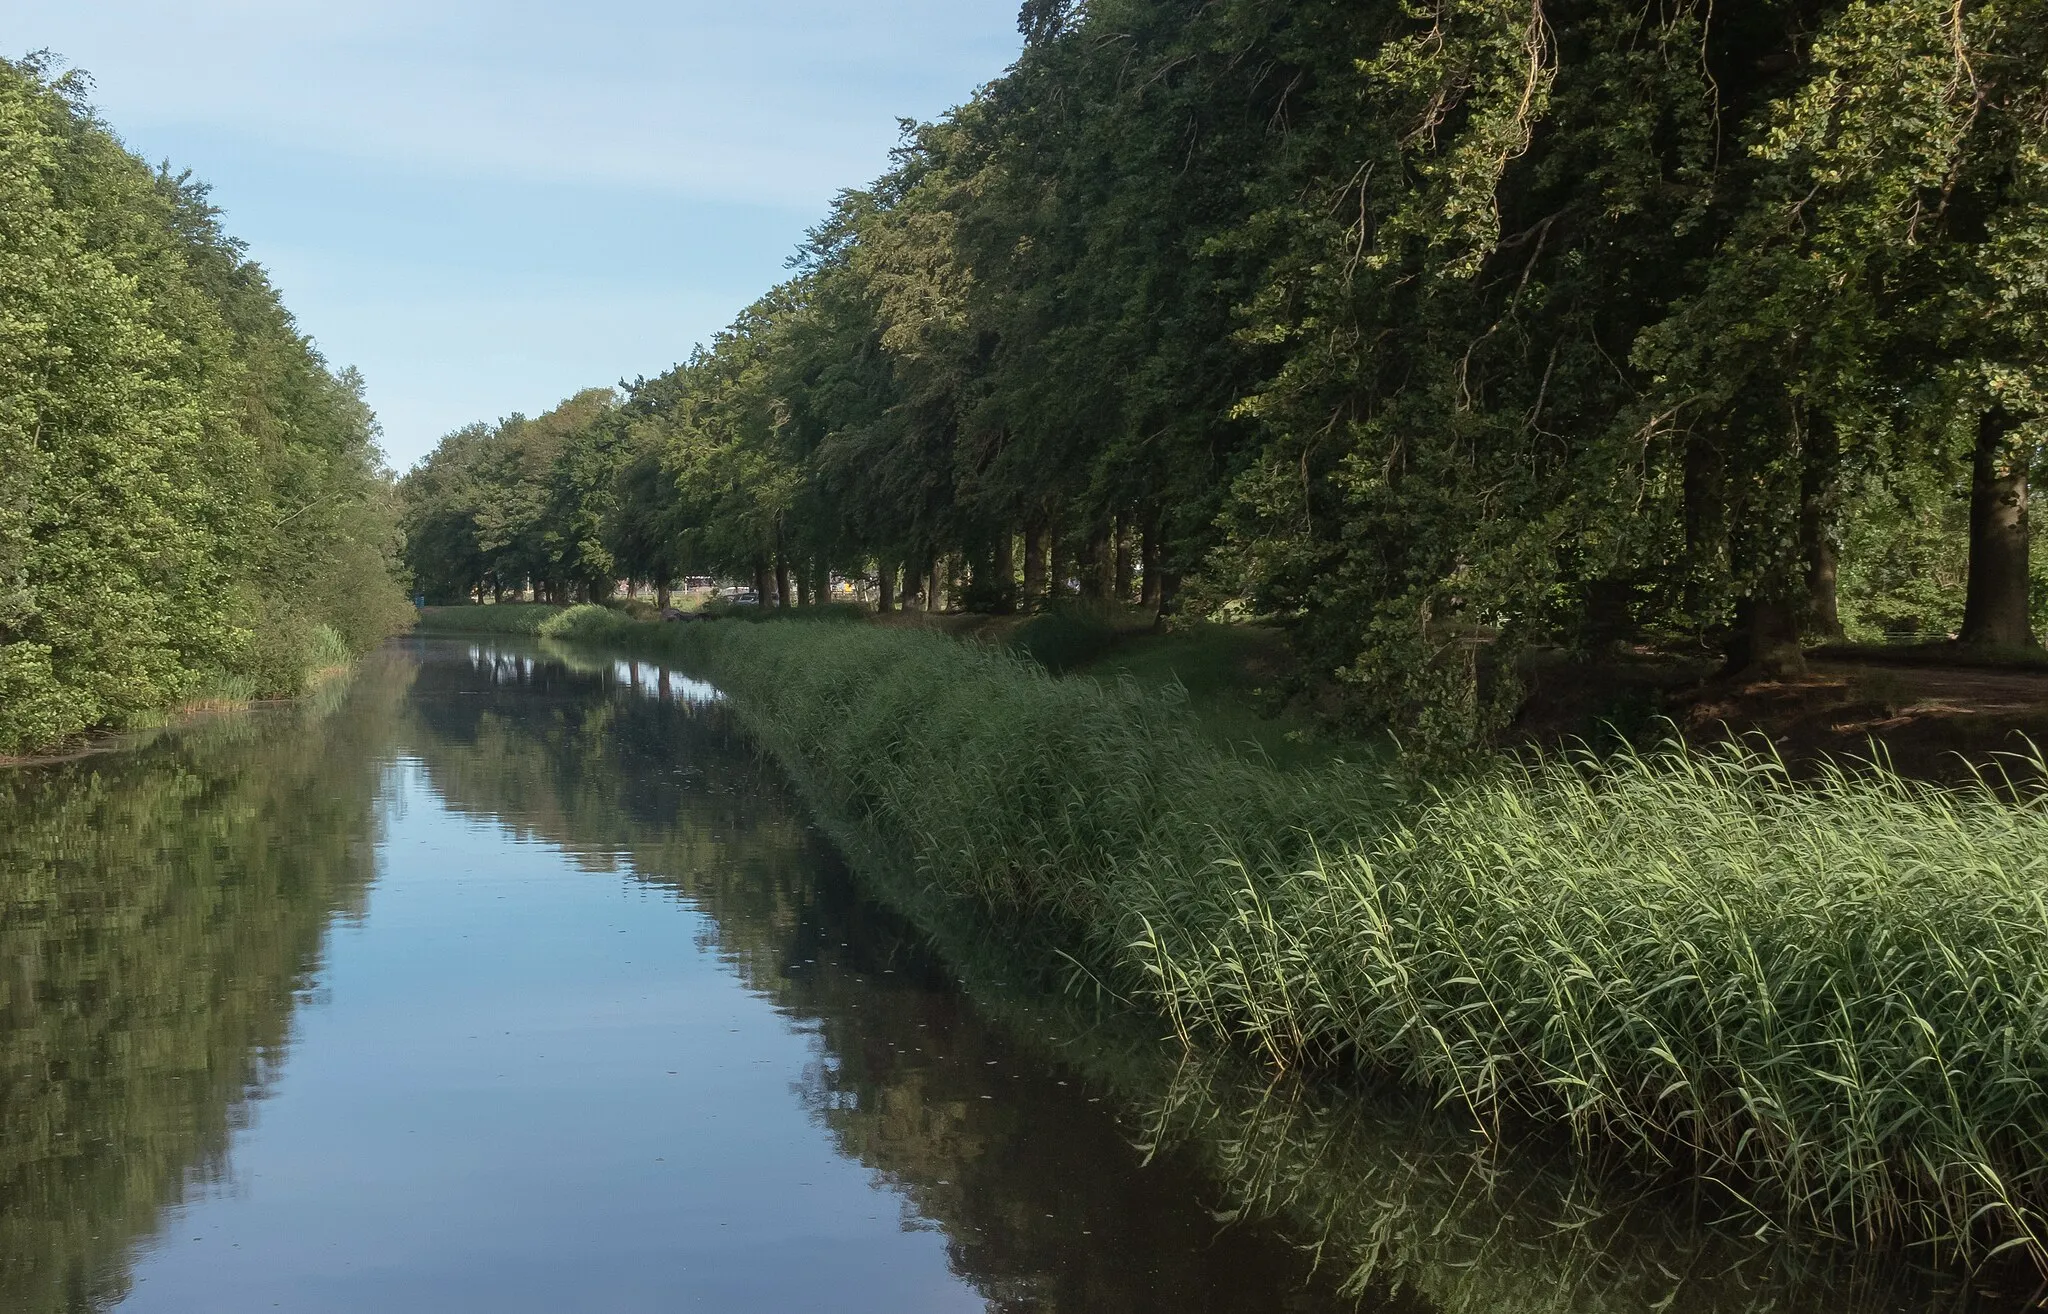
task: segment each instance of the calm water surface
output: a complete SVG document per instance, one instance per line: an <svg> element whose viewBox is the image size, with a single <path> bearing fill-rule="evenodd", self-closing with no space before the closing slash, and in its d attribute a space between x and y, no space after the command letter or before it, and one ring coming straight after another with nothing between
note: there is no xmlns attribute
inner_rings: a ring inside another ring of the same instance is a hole
<svg viewBox="0 0 2048 1314"><path fill-rule="evenodd" d="M949 940L946 954L859 889L786 786L753 755L713 690L672 671L520 646L425 641L394 652L321 703L225 718L129 751L5 774L0 787L0 1303L5 1311L912 1311L1733 1310L2004 1308L2017 1297L1949 1294L1901 1269L1859 1269L1734 1239L1660 1200L1597 1198L1544 1164L1507 1165L1428 1111L1339 1102L1178 1054L1015 984L999 948Z"/></svg>

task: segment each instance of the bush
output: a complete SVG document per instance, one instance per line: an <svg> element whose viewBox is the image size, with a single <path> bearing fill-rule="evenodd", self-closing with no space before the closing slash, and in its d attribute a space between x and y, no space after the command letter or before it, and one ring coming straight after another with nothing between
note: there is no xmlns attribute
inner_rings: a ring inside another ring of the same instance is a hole
<svg viewBox="0 0 2048 1314"><path fill-rule="evenodd" d="M318 661L323 626L361 652L404 625L406 608L392 565L398 539L371 416L352 371L332 372L293 323L264 273L223 230L201 184L163 175L126 149L83 99L84 84L37 55L0 63L0 352L0 754L38 752L95 731L139 726L192 699L226 689L297 695Z"/></svg>

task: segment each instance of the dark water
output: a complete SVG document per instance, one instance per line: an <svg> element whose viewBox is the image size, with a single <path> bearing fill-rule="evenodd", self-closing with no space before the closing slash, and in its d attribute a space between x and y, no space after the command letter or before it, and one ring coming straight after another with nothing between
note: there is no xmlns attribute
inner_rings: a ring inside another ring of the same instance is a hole
<svg viewBox="0 0 2048 1314"><path fill-rule="evenodd" d="M397 650L322 702L225 718L122 752L0 776L0 1311L954 1311L1749 1311L2016 1308L2017 1289L1969 1299L1894 1265L1846 1265L1805 1246L1749 1242L1665 1198L1594 1192L1547 1160L1506 1162L1443 1116L1390 1101L1345 1103L1210 1060L1188 1061L1138 1028L1022 986L1014 954L935 925L922 932L863 894L786 785L755 757L712 690L673 672L531 648L439 642Z"/></svg>

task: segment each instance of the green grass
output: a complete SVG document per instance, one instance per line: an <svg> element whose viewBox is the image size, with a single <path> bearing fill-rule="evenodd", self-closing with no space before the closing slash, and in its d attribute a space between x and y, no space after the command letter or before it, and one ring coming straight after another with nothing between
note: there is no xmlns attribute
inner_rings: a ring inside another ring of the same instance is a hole
<svg viewBox="0 0 2048 1314"><path fill-rule="evenodd" d="M793 624L648 626L590 607L550 622L553 637L633 646L676 659L724 687L750 726L843 828L902 858L931 891L1062 940L1082 981L1160 1012L1186 1041L1223 1038L1282 1068L1350 1068L1390 1077L1466 1108L1488 1128L1531 1118L1567 1127L1587 1151L1719 1181L1767 1217L1874 1242L1936 1242L1973 1253L2021 1246L2048 1272L2048 797L2037 788L1940 790L1875 770L1796 783L1776 760L1744 750L1528 761L1416 795L1367 768L1342 761L1283 774L1261 757L1221 750L1180 703L1126 681L1058 679L1010 655L914 630Z"/></svg>
<svg viewBox="0 0 2048 1314"><path fill-rule="evenodd" d="M1072 672L1109 682L1127 679L1149 689L1182 691L1200 729L1219 745L1262 755L1281 770L1297 770L1349 756L1353 761L1375 761L1385 758L1391 745L1334 740L1307 715L1285 703L1282 684L1295 663L1282 633L1260 626L1199 623L1165 633L1125 635L1092 659L1073 664Z"/></svg>
<svg viewBox="0 0 2048 1314"><path fill-rule="evenodd" d="M315 627L308 648L309 674L316 676L322 672L352 666L358 655L341 632L330 625L321 624Z"/></svg>
<svg viewBox="0 0 2048 1314"><path fill-rule="evenodd" d="M1117 641L1115 628L1104 617L1083 613L1062 611L1033 616L1016 627L1009 636L1007 646L1012 652L1056 674L1066 672L1104 657Z"/></svg>
<svg viewBox="0 0 2048 1314"><path fill-rule="evenodd" d="M565 608L548 604L528 603L503 603L477 606L426 607L421 610L415 631L424 634L476 634L529 635L538 634L545 622L564 612Z"/></svg>

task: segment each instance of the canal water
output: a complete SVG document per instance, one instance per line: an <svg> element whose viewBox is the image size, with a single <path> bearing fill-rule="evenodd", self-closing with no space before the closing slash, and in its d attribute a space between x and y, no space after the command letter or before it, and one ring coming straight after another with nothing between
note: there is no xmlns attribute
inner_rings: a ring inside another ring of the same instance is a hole
<svg viewBox="0 0 2048 1314"><path fill-rule="evenodd" d="M789 786L752 750L717 691L677 671L519 643L419 641L392 649L320 699L218 718L122 751L0 774L0 1310L9 1311L1293 1311L1900 1311L2019 1308L2020 1289L1954 1290L1899 1263L1860 1262L1716 1224L1696 1202L1594 1189L1542 1152L1508 1159L1445 1115L1391 1098L1350 1102L1174 1050L1148 1025L1032 984L1014 947L907 921L865 893Z"/></svg>

